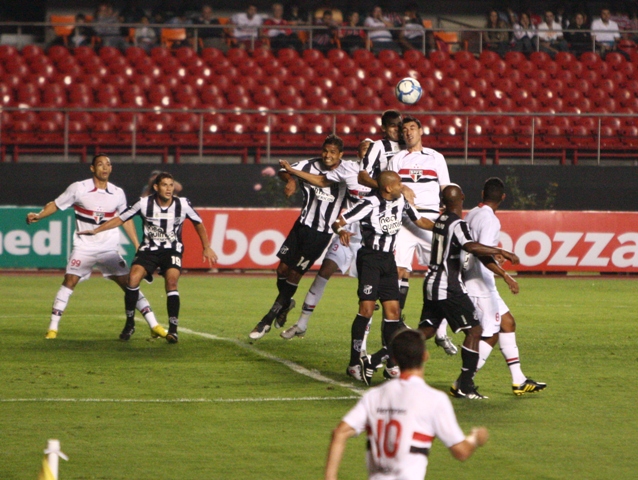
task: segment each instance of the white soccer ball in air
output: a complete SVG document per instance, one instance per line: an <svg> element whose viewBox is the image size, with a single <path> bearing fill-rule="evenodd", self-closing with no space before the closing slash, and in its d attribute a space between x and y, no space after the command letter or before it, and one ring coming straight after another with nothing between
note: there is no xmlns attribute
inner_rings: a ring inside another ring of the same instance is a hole
<svg viewBox="0 0 638 480"><path fill-rule="evenodd" d="M395 95L400 102L410 105L415 104L421 98L423 91L419 82L411 77L407 77L398 82L395 88Z"/></svg>

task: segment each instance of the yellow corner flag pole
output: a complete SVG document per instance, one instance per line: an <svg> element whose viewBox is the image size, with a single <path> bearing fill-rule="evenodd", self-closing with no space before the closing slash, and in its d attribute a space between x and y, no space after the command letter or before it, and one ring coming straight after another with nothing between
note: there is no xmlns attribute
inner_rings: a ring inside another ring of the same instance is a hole
<svg viewBox="0 0 638 480"><path fill-rule="evenodd" d="M60 441L53 439L48 440L47 447L44 452L47 456L43 459L42 468L38 476L38 480L58 480L58 471L59 457L68 461L68 457L60 451Z"/></svg>

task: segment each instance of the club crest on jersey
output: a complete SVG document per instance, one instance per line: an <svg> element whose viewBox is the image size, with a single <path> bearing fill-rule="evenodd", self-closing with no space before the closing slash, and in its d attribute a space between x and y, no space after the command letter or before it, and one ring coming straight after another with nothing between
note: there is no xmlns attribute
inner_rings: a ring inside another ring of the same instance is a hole
<svg viewBox="0 0 638 480"><path fill-rule="evenodd" d="M363 293L366 295L370 295L371 294L373 289L372 285L364 285L363 289Z"/></svg>
<svg viewBox="0 0 638 480"><path fill-rule="evenodd" d="M409 175L412 179L414 182L418 182L421 177L423 176L422 171L421 169L410 169L409 171Z"/></svg>
<svg viewBox="0 0 638 480"><path fill-rule="evenodd" d="M396 215L385 216L380 218L379 221L380 227L382 231L388 233L389 235L393 235L397 233L401 227L402 223L401 218L397 219Z"/></svg>
<svg viewBox="0 0 638 480"><path fill-rule="evenodd" d="M101 223L105 216L104 212L99 212L95 211L94 213L93 211L93 217L96 223L99 224Z"/></svg>
<svg viewBox="0 0 638 480"><path fill-rule="evenodd" d="M288 253L289 249L289 247L285 246L285 245L281 247L279 253L282 255L284 255Z"/></svg>

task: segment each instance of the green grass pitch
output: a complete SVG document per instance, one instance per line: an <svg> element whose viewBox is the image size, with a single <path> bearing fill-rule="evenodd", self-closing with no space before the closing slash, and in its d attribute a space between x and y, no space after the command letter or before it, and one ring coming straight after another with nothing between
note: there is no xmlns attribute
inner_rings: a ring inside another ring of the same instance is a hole
<svg viewBox="0 0 638 480"><path fill-rule="evenodd" d="M274 275L184 275L180 282L181 307L180 344L148 340L148 330L142 321L128 344L116 339L123 325L123 294L115 285L96 276L78 286L62 319L58 340L44 340L51 304L63 275L3 275L0 279L2 306L0 313L0 478L4 480L36 478L47 439L58 438L70 461L60 463L60 479L321 479L331 430L354 403L362 387L345 376L351 322L357 311L355 279L340 277L332 278L314 315L305 338L283 341L275 330L251 345L246 336L272 303L275 293ZM438 441L432 449L427 479L637 479L638 416L636 412L638 352L636 279L570 278L520 278L521 294L502 293L516 318L523 371L534 379L549 383L544 393L519 397L512 395L510 373L497 349L475 381L490 399L481 402L453 401L459 422L466 433L472 425L486 425L491 435L489 443L465 463L456 462ZM460 357L448 357L433 344L425 378L432 386L446 390L459 373ZM342 479L365 479L363 437L350 441L342 467ZM162 280L142 287L162 324L167 325ZM415 326L420 309L422 279L414 277L406 311L409 325ZM370 337L370 350L379 344L380 314L376 314ZM310 274L301 284L295 299L300 305L312 279ZM289 326L297 319L299 307L289 315Z"/></svg>

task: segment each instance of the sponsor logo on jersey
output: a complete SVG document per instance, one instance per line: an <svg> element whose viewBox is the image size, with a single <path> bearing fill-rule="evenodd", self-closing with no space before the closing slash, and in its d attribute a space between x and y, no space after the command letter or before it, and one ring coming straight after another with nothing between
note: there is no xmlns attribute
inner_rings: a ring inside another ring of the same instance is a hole
<svg viewBox="0 0 638 480"><path fill-rule="evenodd" d="M146 225L145 233L146 237L155 241L166 241L167 237L165 231L160 227L152 225Z"/></svg>
<svg viewBox="0 0 638 480"><path fill-rule="evenodd" d="M380 226L382 231L388 233L389 235L393 235L397 233L401 227L402 223L401 219L396 217L394 214L390 216L384 216L379 219Z"/></svg>
<svg viewBox="0 0 638 480"><path fill-rule="evenodd" d="M322 188L318 187L313 187L315 191L316 197L319 201L326 201L331 203L335 201L335 196L331 194L325 192Z"/></svg>

